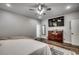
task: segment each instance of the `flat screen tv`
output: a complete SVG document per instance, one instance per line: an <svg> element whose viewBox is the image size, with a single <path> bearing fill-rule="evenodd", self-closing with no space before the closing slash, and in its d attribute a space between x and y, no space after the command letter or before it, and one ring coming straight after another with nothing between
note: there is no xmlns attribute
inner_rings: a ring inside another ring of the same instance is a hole
<svg viewBox="0 0 79 59"><path fill-rule="evenodd" d="M48 26L51 27L64 26L64 16L60 16L62 17L59 17L48 19Z"/></svg>

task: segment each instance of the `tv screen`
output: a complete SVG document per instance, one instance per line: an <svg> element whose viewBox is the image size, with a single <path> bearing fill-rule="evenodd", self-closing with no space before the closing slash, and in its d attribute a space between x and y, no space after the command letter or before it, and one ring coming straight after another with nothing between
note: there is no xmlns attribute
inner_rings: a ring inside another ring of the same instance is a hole
<svg viewBox="0 0 79 59"><path fill-rule="evenodd" d="M48 26L51 27L62 26L64 26L64 16L59 17L53 18L48 20Z"/></svg>

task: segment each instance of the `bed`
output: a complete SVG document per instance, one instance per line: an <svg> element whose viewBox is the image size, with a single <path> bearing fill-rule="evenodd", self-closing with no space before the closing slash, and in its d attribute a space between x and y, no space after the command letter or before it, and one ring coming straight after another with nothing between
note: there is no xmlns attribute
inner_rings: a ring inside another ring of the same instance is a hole
<svg viewBox="0 0 79 59"><path fill-rule="evenodd" d="M35 40L31 38L22 38L16 39L18 38L11 38L13 39L1 40L0 41L0 55L51 55L51 52L49 46L46 44Z"/></svg>

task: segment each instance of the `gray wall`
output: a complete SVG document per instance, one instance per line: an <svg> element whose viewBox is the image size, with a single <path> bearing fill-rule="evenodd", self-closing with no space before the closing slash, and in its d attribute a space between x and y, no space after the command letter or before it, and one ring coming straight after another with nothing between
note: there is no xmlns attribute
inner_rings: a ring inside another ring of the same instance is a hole
<svg viewBox="0 0 79 59"><path fill-rule="evenodd" d="M31 37L36 37L36 25L39 24L40 24L38 20L30 18L28 18L24 16L13 13L1 10L0 11L0 36L9 36L13 35L11 36L16 35L23 35Z"/></svg>
<svg viewBox="0 0 79 59"><path fill-rule="evenodd" d="M65 26L64 24L64 27L48 27L48 19L42 20L41 22L41 26L44 25L46 25L46 35L41 35L42 37L46 37L47 39L48 33L49 30L53 30L58 29L59 30L63 30L65 32L63 33L64 35L63 34L64 42L69 43L71 43L71 34L70 25L70 21L74 19L75 21L75 19L79 19L79 12L74 12L69 14L63 15L58 15L60 16L64 16L65 17L64 22ZM58 17L57 15L56 17Z"/></svg>

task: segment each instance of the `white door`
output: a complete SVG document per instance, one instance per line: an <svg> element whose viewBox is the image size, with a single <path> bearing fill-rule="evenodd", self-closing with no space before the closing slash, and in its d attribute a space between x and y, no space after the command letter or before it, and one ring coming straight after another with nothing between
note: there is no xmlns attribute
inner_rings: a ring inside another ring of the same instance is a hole
<svg viewBox="0 0 79 59"><path fill-rule="evenodd" d="M71 36L72 44L75 45L79 46L79 19L74 19L76 20L71 20Z"/></svg>

